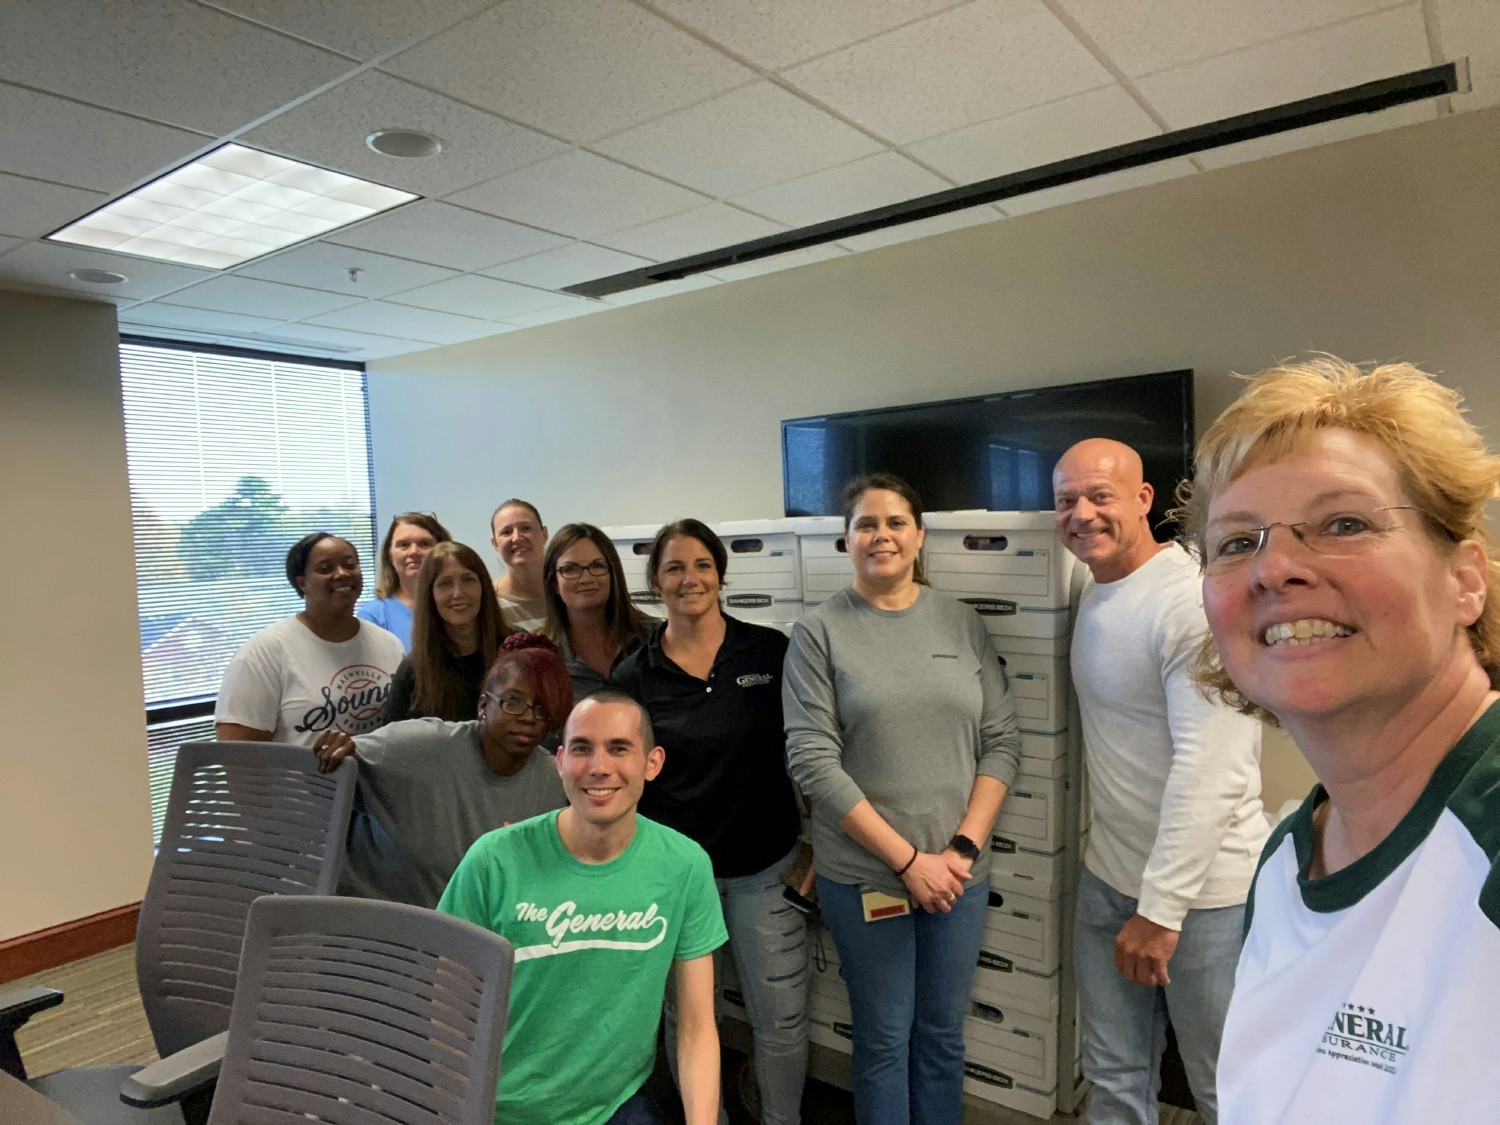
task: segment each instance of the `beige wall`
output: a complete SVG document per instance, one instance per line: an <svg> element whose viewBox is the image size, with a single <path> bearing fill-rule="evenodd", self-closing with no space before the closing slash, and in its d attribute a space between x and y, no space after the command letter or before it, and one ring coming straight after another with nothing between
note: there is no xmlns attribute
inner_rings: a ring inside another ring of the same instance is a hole
<svg viewBox="0 0 1500 1125"><path fill-rule="evenodd" d="M1500 109L1459 117L1166 183L916 242L518 333L370 364L369 382L379 510L436 509L459 537L482 548L490 507L509 494L535 499L549 522L648 523L688 514L742 519L781 513L779 422L786 417L1186 367L1198 370L1200 428L1233 396L1230 371L1252 372L1281 357L1320 348L1355 360L1408 358L1442 374L1468 394L1477 420L1493 429L1500 420L1500 205ZM1305 792L1310 775L1294 747L1273 735L1265 755L1267 804Z"/></svg>
<svg viewBox="0 0 1500 1125"><path fill-rule="evenodd" d="M114 307L0 291L0 525L7 537L15 583L6 601L0 704L6 727L0 748L0 941L140 900L153 858L138 621ZM24 543L30 563L15 556Z"/></svg>

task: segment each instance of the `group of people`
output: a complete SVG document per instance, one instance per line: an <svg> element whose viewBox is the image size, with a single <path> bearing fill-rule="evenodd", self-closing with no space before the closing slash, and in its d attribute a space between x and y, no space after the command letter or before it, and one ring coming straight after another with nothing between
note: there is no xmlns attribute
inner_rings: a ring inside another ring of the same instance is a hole
<svg viewBox="0 0 1500 1125"><path fill-rule="evenodd" d="M957 1123L962 1115L963 1025L987 914L991 829L1020 765L1020 735L1003 668L981 618L922 578L922 502L906 482L883 472L850 483L843 513L854 582L781 633L723 612L728 553L706 524L686 518L660 528L646 562L666 619L644 619L630 603L618 554L599 528L576 522L550 536L533 504L507 500L491 521L502 580L428 514L398 515L382 543L377 601L362 608L359 554L344 539L318 532L291 547L286 571L305 608L251 638L227 669L216 713L220 738L302 742L329 768L350 755L361 764L343 890L435 907L503 933L517 951L496 1122L645 1123L661 1119L644 1090L662 1022L688 1123L722 1120L714 1005L715 957L733 956L752 1029L763 1122L798 1122L807 1058L807 941L799 835L806 815L817 895L851 999L855 1114L863 1123ZM1327 357L1261 374L1199 442L1196 481L1182 490L1183 543L1157 542L1139 455L1116 441L1094 438L1068 449L1053 471L1058 538L1088 570L1070 650L1090 780L1092 826L1076 901L1074 949L1090 1122L1156 1121L1159 1063L1170 1020L1203 1118L1245 1124L1355 1115L1366 1121L1427 1121L1487 1103L1490 1071L1480 1063L1500 956L1500 772L1495 578L1482 516L1500 469L1448 389L1403 364L1363 371ZM1313 765L1321 785L1273 832L1259 801L1262 723L1284 726Z"/></svg>

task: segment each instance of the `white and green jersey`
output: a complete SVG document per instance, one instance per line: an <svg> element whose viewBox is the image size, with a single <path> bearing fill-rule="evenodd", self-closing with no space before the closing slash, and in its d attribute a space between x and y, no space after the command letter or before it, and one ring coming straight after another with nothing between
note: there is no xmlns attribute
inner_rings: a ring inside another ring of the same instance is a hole
<svg viewBox="0 0 1500 1125"><path fill-rule="evenodd" d="M1269 839L1247 908L1248 930L1224 1033L1218 1068L1219 1112L1222 1125L1346 1121L1362 1125L1495 1119L1500 1101L1500 1067L1494 1060L1500 1031L1500 716L1500 705L1490 707L1442 761L1414 807L1376 849L1342 870L1315 881L1305 877L1313 854L1311 812L1327 795L1320 785Z"/></svg>

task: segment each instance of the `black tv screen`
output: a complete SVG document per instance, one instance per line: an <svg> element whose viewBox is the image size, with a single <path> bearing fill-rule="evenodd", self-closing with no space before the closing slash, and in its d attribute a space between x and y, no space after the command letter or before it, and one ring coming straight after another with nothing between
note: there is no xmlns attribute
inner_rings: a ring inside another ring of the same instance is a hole
<svg viewBox="0 0 1500 1125"><path fill-rule="evenodd" d="M841 515L842 489L853 476L876 471L893 471L915 486L927 510L1045 510L1053 508L1051 472L1060 455L1075 442L1092 437L1115 438L1139 450L1155 494L1151 518L1159 539L1171 536L1165 521L1177 483L1189 474L1194 432L1191 370L1146 375L783 421L782 438L785 511L787 515Z"/></svg>

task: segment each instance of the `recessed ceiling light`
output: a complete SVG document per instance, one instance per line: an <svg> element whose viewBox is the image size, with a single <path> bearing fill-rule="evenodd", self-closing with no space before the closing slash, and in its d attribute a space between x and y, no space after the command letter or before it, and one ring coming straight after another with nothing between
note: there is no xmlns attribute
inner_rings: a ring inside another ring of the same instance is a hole
<svg viewBox="0 0 1500 1125"><path fill-rule="evenodd" d="M367 136L365 142L370 149L384 156L408 159L424 158L437 155L443 149L443 142L437 137L420 131L400 129L387 129L374 132Z"/></svg>
<svg viewBox="0 0 1500 1125"><path fill-rule="evenodd" d="M115 201L47 237L51 240L212 269L224 269L414 200L416 195L230 143Z"/></svg>
<svg viewBox="0 0 1500 1125"><path fill-rule="evenodd" d="M115 285L123 283L129 279L126 275L112 271L97 269L75 269L68 272L68 277L77 282L105 285Z"/></svg>

